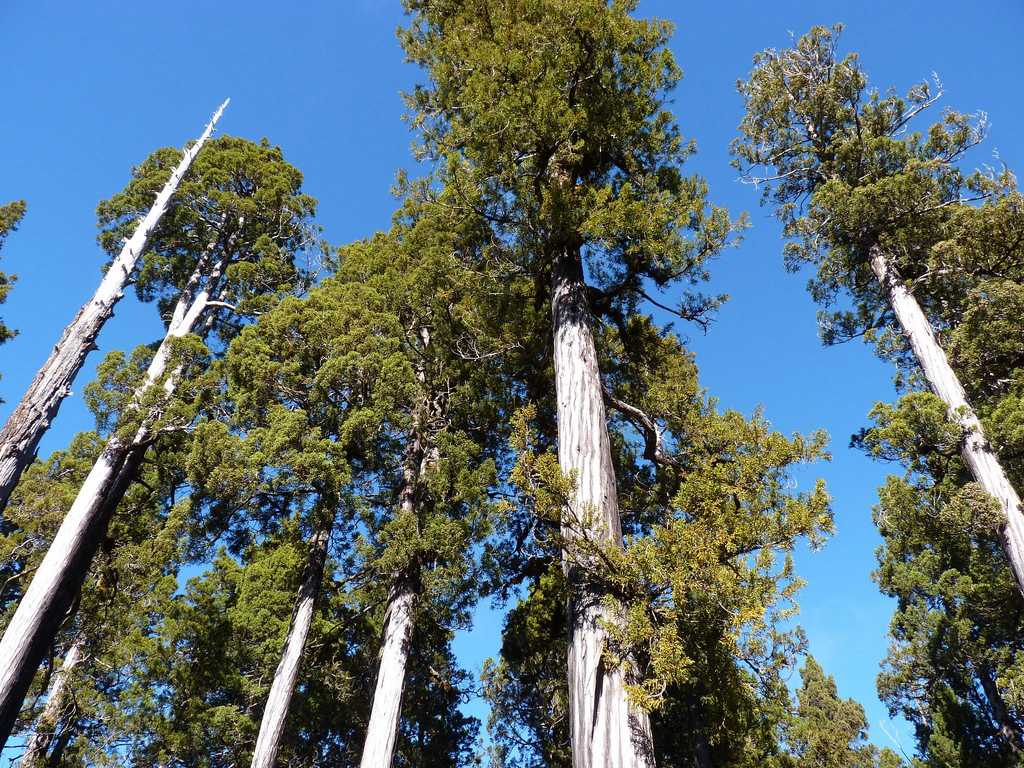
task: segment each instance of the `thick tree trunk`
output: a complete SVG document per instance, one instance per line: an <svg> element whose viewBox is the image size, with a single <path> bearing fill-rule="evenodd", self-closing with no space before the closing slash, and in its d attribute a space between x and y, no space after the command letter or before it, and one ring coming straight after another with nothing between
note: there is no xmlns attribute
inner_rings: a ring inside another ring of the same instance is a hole
<svg viewBox="0 0 1024 768"><path fill-rule="evenodd" d="M594 339L578 247L559 253L553 270L552 305L559 461L562 472L575 478L575 493L563 516L562 531L568 545L562 558L570 590L568 675L573 768L647 768L654 765L650 725L648 715L628 703L623 670L605 659L606 634L600 624L619 620L602 606L602 596L588 587L587 571L594 563L573 542L584 538L601 545L621 546L621 530L617 501L617 490Z"/></svg>
<svg viewBox="0 0 1024 768"><path fill-rule="evenodd" d="M379 666L369 723L359 768L391 768L399 727L404 686L414 624L414 613L418 595L414 578L404 577L397 579L391 591L385 615Z"/></svg>
<svg viewBox="0 0 1024 768"><path fill-rule="evenodd" d="M962 457L977 482L997 500L1006 518L1001 534L1004 548L1019 589L1024 593L1024 516L1021 509L1021 500L985 436L983 427L966 399L965 391L937 340L930 323L914 297L901 280L887 255L877 246L870 251L871 268L886 292L897 319L932 390L947 405L952 419L962 427L966 435L961 448Z"/></svg>
<svg viewBox="0 0 1024 768"><path fill-rule="evenodd" d="M152 437L150 431L151 417L147 414L132 440L111 437L89 473L0 640L0 744L6 744L34 674L57 632L61 622L77 596L114 510L135 477ZM136 392L136 401L165 375L173 340L188 334L196 327L209 304L211 291L223 273L231 243L230 238L223 254L209 271L204 285L200 285L211 249L201 258L175 308L170 326L147 371L145 381ZM165 394L170 397L176 385L177 372L172 372L164 381Z"/></svg>
<svg viewBox="0 0 1024 768"><path fill-rule="evenodd" d="M134 271L137 260L144 250L149 237L168 208L171 198L195 157L211 134L228 102L224 101L215 113L198 140L184 151L180 162L146 214L107 271L94 295L80 310L72 322L68 325L26 392L12 412L0 434L0 511L4 508L23 471L33 460L39 443L55 417L87 355L95 347L100 330L110 317Z"/></svg>
<svg viewBox="0 0 1024 768"><path fill-rule="evenodd" d="M330 525L323 527L316 532L311 543L309 557L301 583L291 625L285 643L280 662L275 674L265 707L251 764L252 768L273 768L279 748L287 714L294 691L302 656L308 636L323 577L330 530Z"/></svg>
<svg viewBox="0 0 1024 768"><path fill-rule="evenodd" d="M26 750L19 764L20 768L44 768L47 764L47 753L56 735L58 726L68 708L71 697L70 683L72 674L85 655L85 644L83 635L79 633L65 655L60 667L53 676L45 706L36 721L34 731L26 746Z"/></svg>

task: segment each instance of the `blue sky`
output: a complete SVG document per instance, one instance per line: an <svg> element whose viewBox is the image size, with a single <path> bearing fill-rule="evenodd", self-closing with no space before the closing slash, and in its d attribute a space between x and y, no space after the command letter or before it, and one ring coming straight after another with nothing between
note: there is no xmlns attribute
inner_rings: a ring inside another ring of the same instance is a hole
<svg viewBox="0 0 1024 768"><path fill-rule="evenodd" d="M198 133L212 110L227 95L233 101L221 124L222 131L255 139L265 136L283 148L287 158L305 173L307 190L320 200L319 220L333 243L342 243L387 226L393 205L389 189L399 166L412 169L400 91L414 84L419 73L404 63L393 32L402 19L398 0L350 0L346 2L31 2L14 0L0 5L0 52L4 70L4 107L0 115L0 201L26 198L29 215L5 248L0 266L20 278L1 314L21 335L0 349L0 419L5 417L68 320L96 286L103 257L95 242L95 204L123 186L130 168L158 146L181 144ZM984 3L793 0L684 3L679 0L641 0L640 13L670 18L679 26L671 44L686 74L673 103L684 132L697 140L699 152L688 167L708 177L713 201L752 216L743 244L715 262L712 289L733 296L709 332L688 331L706 386L723 406L749 413L760 404L775 427L787 433L824 428L831 434L833 460L799 476L802 484L824 476L834 497L838 533L821 553L800 552L797 567L808 583L799 602L813 652L837 680L842 695L857 697L867 708L875 742L895 747L885 731L912 748L906 726L890 722L873 689L891 608L869 579L878 540L869 515L886 470L846 447L875 401L892 398L891 373L862 344L823 349L816 336L815 309L803 289L807 276L786 275L781 265L779 227L729 166L727 148L741 115L734 82L748 72L752 54L763 47L781 47L815 23L845 22L844 49L858 51L874 85L901 89L937 71L946 87L946 104L964 111L987 110L992 136L975 162L991 162L993 151L1012 168L1024 168L1024 107L1018 93L1024 64L1018 49L1024 9L1013 0ZM79 394L103 352L151 340L161 333L155 310L125 298L75 388ZM501 615L484 607L473 632L458 639L458 655L471 670L497 651ZM63 445L74 432L92 426L80 397L68 400L42 446L43 454Z"/></svg>

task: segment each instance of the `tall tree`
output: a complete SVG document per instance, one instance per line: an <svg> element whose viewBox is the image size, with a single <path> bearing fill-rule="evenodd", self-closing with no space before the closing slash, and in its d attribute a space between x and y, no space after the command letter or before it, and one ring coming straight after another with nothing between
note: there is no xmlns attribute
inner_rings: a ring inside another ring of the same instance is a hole
<svg viewBox="0 0 1024 768"><path fill-rule="evenodd" d="M974 200L1003 195L1011 178L963 173L958 162L983 137L983 127L972 123L970 116L949 112L925 133L908 132L912 121L939 97L924 83L912 88L905 98L870 90L855 55L837 58L838 28L817 27L799 39L791 49L758 53L750 79L740 85L747 109L734 150L742 172L751 177L764 167L765 199L775 201L786 235L793 239L786 248L789 265L811 264L818 270L811 284L812 296L827 306L841 290L853 297L854 311L833 314L825 330L826 341L840 339L881 328L897 330L932 391L942 400L962 433L960 452L975 481L1000 504L1004 520L1001 534L1008 561L1020 589L1024 592L1024 518L1019 495L985 432L936 333L934 309L922 300L918 285L936 277L930 270L929 253L959 225L958 210Z"/></svg>
<svg viewBox="0 0 1024 768"><path fill-rule="evenodd" d="M61 403L71 390L71 386L89 352L95 348L100 331L136 274L136 266L154 232L171 204L171 200L194 160L208 139L227 104L226 100L216 111L198 140L172 159L172 153L164 153L159 160L158 186L151 177L146 193L148 210L133 223L135 229L108 266L97 290L69 324L0 432L0 511L4 507L21 474L34 458L39 442L56 416Z"/></svg>
<svg viewBox="0 0 1024 768"><path fill-rule="evenodd" d="M118 414L119 424L86 479L0 641L0 736L6 741L30 681L63 616L75 598L115 508L134 478L150 444L163 432L189 424L191 407L177 408L173 396L177 388L194 389L207 352L202 339L224 344L247 318L264 310L278 297L301 286L305 278L297 261L303 248L310 246L313 201L300 192L301 174L285 162L279 149L225 136L200 157L191 181L182 186L182 197L189 203L175 209L163 236L153 238L137 281L137 290L145 296L158 298L161 309L170 309L166 335L149 362L149 367ZM113 210L124 212L137 205L148 176L160 166L159 154L141 168L133 184L110 204Z"/></svg>
<svg viewBox="0 0 1024 768"><path fill-rule="evenodd" d="M181 435L170 435L162 439L144 467L141 482L132 487L123 503L123 515L114 520L87 579L87 586L70 611L34 683L19 719L18 733L27 737L21 761L26 767L58 762L58 755L79 752L75 740L83 739L98 746L105 742L104 718L98 715L97 706L127 684L115 672L119 656L135 630L138 616L152 606L152 593L160 591L160 579L174 573L180 560L176 531L181 522L174 509L174 496L182 481L181 454L171 448L181 442ZM0 544L19 576L28 577L38 565L67 508L104 444L96 433L83 433L75 438L67 449L31 466L17 488L4 515L14 529ZM3 597L12 608L17 590ZM7 747L12 753L17 750L14 737ZM4 624L11 612L3 612ZM101 365L101 375L109 365Z"/></svg>
<svg viewBox="0 0 1024 768"><path fill-rule="evenodd" d="M372 622L366 621L406 557L433 540L435 561L424 565L425 582L439 592L453 580L444 572L442 546L453 548L465 535L457 527L432 525L419 537L398 519L390 532L394 542L367 546L366 555L354 557L351 546L353 528L378 525L377 508L390 507L399 486L418 389L405 331L381 286L399 292L390 278L399 273L374 274L394 251L383 236L369 247L357 280L330 279L301 300L287 300L237 337L224 361L234 412L229 426L215 419L200 426L190 462L194 503L206 508L206 527L226 532L242 563L222 554L211 573L166 611L168 620L136 675L159 682L154 702L135 705L152 713L131 725L132 760L160 759L168 765L260 765L319 756L348 765L357 762L365 719L355 697L368 701L374 672ZM474 730L454 709L463 683L446 650L450 639L435 622L417 622L403 682L411 681L414 711L407 711L396 726L399 763L435 766L463 764ZM434 481L443 486L470 475L471 456L447 450ZM333 518L333 561L324 572L322 536ZM220 658L203 672L190 658ZM188 648L188 660L160 648ZM262 632L258 653L244 649ZM250 575L265 587L243 588ZM352 582L366 585L355 591L342 586ZM354 249L347 262L361 261Z"/></svg>
<svg viewBox="0 0 1024 768"><path fill-rule="evenodd" d="M480 246L489 242L490 233L477 216L462 214L449 190L433 190L422 185L413 190L391 231L342 252L338 278L369 283L387 298L402 331L409 369L414 372L408 422L402 435L403 455L383 504L377 504L367 528L374 555L367 567L378 573L386 591L379 661L369 723L360 763L363 768L390 768L401 734L403 702L410 663L418 649L412 648L417 631L433 634L428 624L445 633L466 622L468 609L477 593L472 552L487 532L494 512L487 495L495 481L495 454L500 453L507 411L503 406L505 385L494 348L496 341L481 330L488 318L486 282L474 268Z"/></svg>
<svg viewBox="0 0 1024 768"><path fill-rule="evenodd" d="M703 180L684 176L680 166L691 150L663 105L680 74L667 47L668 23L631 18L636 2L607 3L599 0L429 2L406 0L413 21L401 36L408 56L426 69L431 81L409 97L427 154L446 167L467 208L478 210L497 229L508 269L536 281L535 302L550 305L560 464L573 489L562 510L564 561L569 591L569 712L575 767L653 765L648 715L628 699L626 668L608 654L606 627L621 620L592 585L587 573L601 566L576 541L597 540L620 548L622 536L618 499L595 337L603 319L630 314L651 290L702 277L705 260L721 248L733 227L724 211L707 206ZM716 302L690 294L675 307L685 317L702 319Z"/></svg>
<svg viewBox="0 0 1024 768"><path fill-rule="evenodd" d="M252 758L252 766L274 766L324 574L328 542L335 527L338 539L351 540L353 486L381 485L378 474L397 444L393 433L407 420L403 408L408 397L411 375L402 352L402 334L394 315L373 289L331 280L313 291L306 301L289 300L238 337L227 356L231 395L237 400L242 439L228 455L235 471L243 467L244 482L233 487L240 496L232 505L247 509L266 525L284 510L305 518L303 524L309 531L309 551L281 660L270 688ZM216 422L210 425L210 439L228 440ZM350 548L340 541L335 544L342 553Z"/></svg>
<svg viewBox="0 0 1024 768"><path fill-rule="evenodd" d="M605 331L602 367L608 373L607 398L616 416L611 423L617 466L621 469L620 500L630 526L630 541L623 551L599 541L589 541L588 555L602 560L606 567L590 577L618 607L624 621L608 627L608 652L631 669L630 697L652 712L655 757L668 765L727 766L784 765L785 745L779 733L790 707L785 678L804 646L803 634L790 624L799 585L789 554L802 536L818 544L832 527L827 495L820 484L803 492L786 491L791 470L799 463L821 457L823 436L786 438L772 431L760 415L747 419L734 412L719 413L697 384L695 365L673 335L637 317L626 329ZM560 669L555 651L560 645L552 615L567 585L549 568L513 613L506 628L501 662L489 670L488 689L495 706L492 728L506 766L560 765L566 756L565 700L551 691ZM530 560L544 561L566 485L549 450L538 450L516 434L521 456L513 478L543 532L529 550Z"/></svg>

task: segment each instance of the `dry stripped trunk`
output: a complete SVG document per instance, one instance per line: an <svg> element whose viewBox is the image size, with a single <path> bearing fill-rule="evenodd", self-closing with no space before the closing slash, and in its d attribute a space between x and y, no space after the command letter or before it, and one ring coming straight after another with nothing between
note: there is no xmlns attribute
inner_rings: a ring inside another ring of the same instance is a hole
<svg viewBox="0 0 1024 768"><path fill-rule="evenodd" d="M961 455L976 481L998 501L1006 520L1001 532L1002 543L1019 589L1024 593L1024 516L1021 509L1021 501L999 460L985 436L982 425L966 399L965 391L937 340L929 321L914 297L900 279L888 256L876 245L870 252L871 268L887 295L899 323L932 390L948 407L951 417L964 431L965 437L961 447Z"/></svg>
<svg viewBox="0 0 1024 768"><path fill-rule="evenodd" d="M114 509L135 477L152 437L149 426L152 421L147 415L131 441L114 436L109 439L84 482L0 640L0 747L7 742L34 674L80 590ZM230 239L221 256L210 266L213 244L202 257L176 305L169 328L148 369L144 382L136 392L136 399L164 376L174 340L193 332L211 300L211 293L224 271L232 243ZM176 388L176 370L164 380L164 393L169 397Z"/></svg>
<svg viewBox="0 0 1024 768"><path fill-rule="evenodd" d="M559 461L562 472L575 478L575 493L563 515L562 532L569 546L581 536L604 545L622 546L615 477L595 345L578 247L559 253L553 270L552 305ZM600 624L619 620L602 606L602 597L586 587L588 558L574 551L563 551L563 563L570 589L568 673L571 741L574 768L649 768L654 762L648 714L629 704L624 670L605 659L606 633Z"/></svg>
<svg viewBox="0 0 1024 768"><path fill-rule="evenodd" d="M23 471L33 460L40 440L51 424L89 352L96 347L96 341L102 327L110 317L134 271L136 263L146 246L149 237L168 208L171 198L195 157L209 137L227 104L227 99L217 110L197 141L183 152L182 158L150 208L105 274L92 298L82 307L62 335L0 432L0 510L4 509Z"/></svg>
<svg viewBox="0 0 1024 768"><path fill-rule="evenodd" d="M302 656L308 637L316 604L323 579L328 542L330 537L330 525L325 525L316 531L311 542L309 556L302 579L293 616L280 661L274 677L264 710L251 764L252 768L273 768L279 748L287 714L294 691Z"/></svg>
<svg viewBox="0 0 1024 768"><path fill-rule="evenodd" d="M44 768L47 763L47 753L56 733L56 729L66 710L71 699L70 680L75 669L84 658L85 654L84 635L80 633L75 639L65 655L60 667L53 676L45 706L36 721L34 731L26 746L26 750L19 764L20 768Z"/></svg>

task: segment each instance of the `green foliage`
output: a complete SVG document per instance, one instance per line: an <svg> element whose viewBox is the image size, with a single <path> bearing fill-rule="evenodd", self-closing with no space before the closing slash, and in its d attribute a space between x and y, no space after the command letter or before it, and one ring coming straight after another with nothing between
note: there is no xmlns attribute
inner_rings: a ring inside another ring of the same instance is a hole
<svg viewBox="0 0 1024 768"><path fill-rule="evenodd" d="M26 208L24 201L15 201L0 206L0 246L1 248L7 236L16 229L18 224L24 215ZM0 271L0 303L4 302L15 281L15 276ZM0 321L0 344L15 336L16 332Z"/></svg>
<svg viewBox="0 0 1024 768"><path fill-rule="evenodd" d="M482 217L494 234L476 261L482 273L507 275L511 292L527 291L526 306L543 307L550 301L550 275L568 259L581 260L608 402L624 529L630 533L623 552L579 531L567 542L559 528L574 478L562 475L553 452L552 389L549 353L538 348L530 362L533 379L519 378L520 402L530 403L511 423L516 462L508 477L516 500L504 509L502 539L488 552L497 592L507 594L531 579L530 595L509 615L502 660L488 667L488 693L497 713L491 725L500 763L521 766L565 762L563 640L552 634L555 587L553 561L562 551L569 562L586 564L587 590L603 596L623 624L610 627L609 661L627 666L636 702L666 715L655 741L665 764L689 762L699 745L716 752L717 764L751 764L778 751L775 729L789 702L781 676L804 645L800 631L782 629L795 608L796 579L788 553L804 536L816 545L832 530L827 494L821 486L802 494L787 490L792 466L824 456L822 436L785 438L772 432L762 417L719 412L698 386L695 367L670 328L658 328L640 309L645 301L665 306L682 318L704 324L721 299L699 293L709 259L728 244L740 223L706 201L706 182L683 173L682 164L693 150L665 105L680 73L667 46L669 24L634 17L635 2L549 0L444 2L406 2L412 21L401 33L407 55L426 70L430 81L408 96L413 120L422 137L421 151L443 175L446 196ZM539 315L532 334L550 340L550 325ZM659 301L651 294L672 288L681 297Z"/></svg>
<svg viewBox="0 0 1024 768"><path fill-rule="evenodd" d="M705 264L729 239L735 227L724 210L706 203L707 184L699 177L683 175L681 164L693 151L664 105L680 74L666 43L671 28L666 22L632 18L635 2L559 0L436 2L406 1L411 24L400 33L408 57L428 70L430 84L417 87L407 98L422 139L422 153L445 171L460 202L483 215L503 235L493 254L507 270L536 280L537 304L547 302L546 277L557 254L566 248L583 251L592 288L592 309L598 314L627 315L652 284L657 289L700 281L706 276ZM703 321L722 298L686 292L676 308L685 317Z"/></svg>
<svg viewBox="0 0 1024 768"><path fill-rule="evenodd" d="M798 705L792 722L788 727L786 737L794 753L793 768L872 768L877 764L878 750L866 743L868 725L862 706L850 698L845 700L839 698L835 682L831 676L827 676L813 657L808 656L801 672L802 685L797 692Z"/></svg>
<svg viewBox="0 0 1024 768"><path fill-rule="evenodd" d="M259 143L224 135L209 142L198 155L156 230L152 233L133 282L141 301L157 300L161 316L168 321L171 309L209 248L227 260L225 277L216 287L215 298L224 303L212 313L219 319L211 331L222 340L228 342L241 319L263 313L281 296L300 291L310 283L309 264L302 263L302 256L318 246L316 229L311 221L317 202L301 191L302 174L285 160L282 151L264 140ZM160 148L134 169L125 189L98 205L99 243L113 258L181 158L179 149Z"/></svg>

